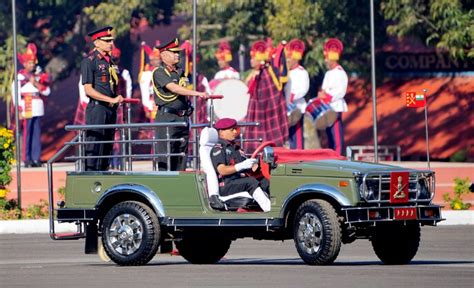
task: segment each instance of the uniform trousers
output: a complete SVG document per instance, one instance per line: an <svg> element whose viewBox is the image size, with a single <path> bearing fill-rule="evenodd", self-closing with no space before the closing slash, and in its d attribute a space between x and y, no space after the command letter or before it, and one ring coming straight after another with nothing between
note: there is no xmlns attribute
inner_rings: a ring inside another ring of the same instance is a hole
<svg viewBox="0 0 474 288"><path fill-rule="evenodd" d="M37 116L39 117L34 117L27 119L26 124L26 132L25 130L26 136L25 159L25 163L34 162L40 162L41 150L41 117Z"/></svg>
<svg viewBox="0 0 474 288"><path fill-rule="evenodd" d="M253 195L254 191L259 187L264 191L268 193L269 191L269 182L265 177L260 180L255 179L257 178L251 177L241 177L243 178L232 179L226 180L224 186L219 187L219 194L222 196L228 196L237 193L245 191L249 192L250 195Z"/></svg>
<svg viewBox="0 0 474 288"><path fill-rule="evenodd" d="M289 143L290 149L304 149L304 117L300 117L302 118L294 125L289 127Z"/></svg>
<svg viewBox="0 0 474 288"><path fill-rule="evenodd" d="M157 147L158 149L157 154L168 154L168 150L170 154L183 153L187 154L190 130L189 132L189 120L188 116L180 116L159 110L155 118L155 123L172 122L186 122L188 125L179 127L158 127L156 130L156 135L157 139L176 139L183 138L185 141L162 141L158 142ZM166 156L157 157L159 171L184 171L186 167L186 156L170 156L170 165L168 168L168 161Z"/></svg>
<svg viewBox="0 0 474 288"><path fill-rule="evenodd" d="M86 109L86 125L95 125L116 124L116 108L93 100L91 100ZM93 143L85 145L85 156L108 156L112 154L113 143L102 144ZM113 141L115 129L96 129L94 130L87 130L86 137L87 142L94 141ZM110 158L95 158L91 159L86 159L86 171L104 171L108 170Z"/></svg>
<svg viewBox="0 0 474 288"><path fill-rule="evenodd" d="M342 114L341 112L337 112L337 118L335 122L334 122L332 126L326 128L326 132L328 140L328 144L329 148L334 150L341 155L345 155L344 131L344 129L342 119Z"/></svg>

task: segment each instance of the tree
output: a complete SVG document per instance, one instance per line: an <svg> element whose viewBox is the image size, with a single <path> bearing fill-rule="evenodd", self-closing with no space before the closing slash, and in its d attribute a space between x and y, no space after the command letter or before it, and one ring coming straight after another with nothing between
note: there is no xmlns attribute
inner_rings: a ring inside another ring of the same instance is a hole
<svg viewBox="0 0 474 288"><path fill-rule="evenodd" d="M474 40L474 11L469 1L455 0L431 0L421 1L399 0L390 0L381 2L381 8L386 19L394 23L386 27L389 34L401 37L410 35L414 35L424 41L426 45L433 46L439 51L448 51L452 58L457 59L474 58L474 49L472 44Z"/></svg>
<svg viewBox="0 0 474 288"><path fill-rule="evenodd" d="M231 41L234 51L238 49L240 44L248 48L253 40L271 37L275 44L280 41L299 37L308 44L303 63L313 77L325 70L324 65L322 47L327 38L338 37L345 45L344 56L341 61L346 69L368 77L370 69L370 42L366 40L370 38L369 5L362 5L357 1L343 0L339 1L283 0L246 0L221 1L211 0L200 0L198 4L197 20L198 24L198 39L200 51L204 56L200 64L201 69L213 71L211 66L215 66L213 55L219 39L225 38ZM176 10L191 18L192 14L192 0L177 1ZM385 39L383 25L377 25L377 43L382 43ZM186 25L181 31L181 37L189 40L191 33L191 25ZM375 19L380 23L383 19L379 11Z"/></svg>

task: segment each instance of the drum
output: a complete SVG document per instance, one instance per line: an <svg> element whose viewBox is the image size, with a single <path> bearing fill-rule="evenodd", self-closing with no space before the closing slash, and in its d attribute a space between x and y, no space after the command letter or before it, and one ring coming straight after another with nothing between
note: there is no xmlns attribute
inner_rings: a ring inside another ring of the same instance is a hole
<svg viewBox="0 0 474 288"><path fill-rule="evenodd" d="M218 95L222 95L225 97L222 99L214 100L214 111L216 118L220 119L225 118L232 118L238 121L240 121L244 119L247 113L248 105L250 97L248 93L248 87L242 81L235 79L226 79L219 82L215 87L212 94Z"/></svg>
<svg viewBox="0 0 474 288"><path fill-rule="evenodd" d="M330 105L326 103L319 98L314 98L309 101L307 106L306 111L312 118L315 123L315 127L319 130L323 130L333 125L337 118L337 113L331 109Z"/></svg>
<svg viewBox="0 0 474 288"><path fill-rule="evenodd" d="M296 125L301 119L302 115L301 111L296 105L296 104L291 103L287 103L287 109L288 123L290 127Z"/></svg>

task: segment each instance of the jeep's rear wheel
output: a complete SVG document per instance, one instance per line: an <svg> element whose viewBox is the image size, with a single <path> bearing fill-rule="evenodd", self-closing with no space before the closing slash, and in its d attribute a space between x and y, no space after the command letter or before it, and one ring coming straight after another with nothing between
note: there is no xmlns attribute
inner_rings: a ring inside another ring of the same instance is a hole
<svg viewBox="0 0 474 288"><path fill-rule="evenodd" d="M374 233L371 239L373 249L377 256L384 264L393 265L408 264L413 259L417 252L420 241L420 227L418 223L408 223L404 226L403 223L391 223L378 225L374 229Z"/></svg>
<svg viewBox="0 0 474 288"><path fill-rule="evenodd" d="M293 225L293 233L295 245L298 252L303 261L310 265L324 265L331 264L337 258L341 245L341 230L336 212L332 206L327 202L323 200L309 200L300 205L296 213Z"/></svg>
<svg viewBox="0 0 474 288"><path fill-rule="evenodd" d="M157 251L160 239L160 228L157 216L148 206L142 203L133 201L126 201L113 206L104 217L102 227L102 240L105 251L112 261L120 265L142 265L147 263L153 258Z"/></svg>
<svg viewBox="0 0 474 288"><path fill-rule="evenodd" d="M220 238L201 237L189 236L185 235L181 241L175 242L176 247L182 257L192 264L212 264L216 263L225 256L228 251L230 247L231 241L230 239Z"/></svg>

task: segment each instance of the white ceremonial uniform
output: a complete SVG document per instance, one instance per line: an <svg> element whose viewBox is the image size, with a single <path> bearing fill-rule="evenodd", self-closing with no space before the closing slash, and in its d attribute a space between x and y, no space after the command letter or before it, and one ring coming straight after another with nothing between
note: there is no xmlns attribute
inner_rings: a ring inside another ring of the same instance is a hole
<svg viewBox="0 0 474 288"><path fill-rule="evenodd" d="M308 72L299 64L297 67L289 71L289 79L285 87L285 91L286 103L289 104L293 103L303 114L305 113L306 105L305 95L308 93L310 85L310 81Z"/></svg>
<svg viewBox="0 0 474 288"><path fill-rule="evenodd" d="M130 73L127 69L123 69L121 75L124 80L126 84L126 88L125 95L121 95L125 98L131 98L132 96L132 80L130 74Z"/></svg>
<svg viewBox="0 0 474 288"><path fill-rule="evenodd" d="M152 98L151 100L151 95L153 95L153 91L152 82L153 71L143 71L139 80L139 85L140 87L142 104L148 111L152 111L153 109L153 104L154 102Z"/></svg>
<svg viewBox="0 0 474 288"><path fill-rule="evenodd" d="M285 86L285 95L288 112L291 112L297 109L304 115L307 103L306 102L305 97L309 90L310 81L308 72L300 65L290 70L289 73L288 81ZM292 123L293 125L289 127L289 145L290 149L304 149L304 117L301 117L298 122Z"/></svg>
<svg viewBox="0 0 474 288"><path fill-rule="evenodd" d="M331 108L336 112L347 112L348 110L347 104L344 98L347 90L348 84L348 77L346 73L342 67L339 65L334 68L326 72L324 78L322 85L322 90L324 91L332 97L330 103Z"/></svg>
<svg viewBox="0 0 474 288"><path fill-rule="evenodd" d="M326 72L322 85L322 89L326 94L330 96L330 104L331 109L337 112L337 119L331 126L326 128L328 143L329 148L334 150L341 155L345 155L344 128L342 117L342 112L347 112L348 110L347 104L344 98L347 90L348 82L348 76L342 67L339 65L334 68Z"/></svg>
<svg viewBox="0 0 474 288"><path fill-rule="evenodd" d="M78 86L80 99L81 105L83 105L85 107L89 102L90 98L86 95L85 91L84 86L82 83L82 75L80 75Z"/></svg>
<svg viewBox="0 0 474 288"><path fill-rule="evenodd" d="M45 90L41 91L31 83L26 78L23 74L19 73L18 76L18 88L17 88L19 92L20 100L19 104L22 109L22 117L25 117L25 104L21 94L28 93L33 94L32 103L32 117L37 117L44 116L44 104L43 100L39 97L40 95L45 96L49 96L51 92L50 88L48 85ZM16 104L15 101L16 100L13 94L14 88L14 83L12 83L12 99L14 104ZM25 84L21 85L21 83L27 81Z"/></svg>
<svg viewBox="0 0 474 288"><path fill-rule="evenodd" d="M221 70L216 73L214 77L215 80L234 79L240 80L240 74L237 70L232 67L228 67L226 68Z"/></svg>

